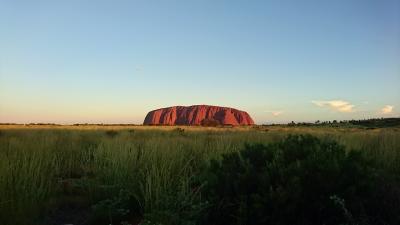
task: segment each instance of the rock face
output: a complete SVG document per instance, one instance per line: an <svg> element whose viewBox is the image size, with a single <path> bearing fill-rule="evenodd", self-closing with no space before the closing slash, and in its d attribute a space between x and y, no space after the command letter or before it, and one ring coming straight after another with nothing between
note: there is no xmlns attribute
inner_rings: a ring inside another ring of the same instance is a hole
<svg viewBox="0 0 400 225"><path fill-rule="evenodd" d="M143 125L203 125L209 123L217 123L223 125L253 125L254 122L247 112L238 110L233 108L225 107L214 106L204 105L195 105L191 106L176 106L158 109L149 112L145 118Z"/></svg>

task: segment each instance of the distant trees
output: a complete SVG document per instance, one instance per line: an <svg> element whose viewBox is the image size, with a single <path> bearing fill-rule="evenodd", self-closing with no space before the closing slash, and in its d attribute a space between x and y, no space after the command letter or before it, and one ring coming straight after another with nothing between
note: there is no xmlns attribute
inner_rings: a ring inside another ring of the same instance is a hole
<svg viewBox="0 0 400 225"><path fill-rule="evenodd" d="M341 120L323 121L317 120L313 123L303 122L297 122L292 121L289 123L287 123L287 126L320 126L345 127L352 126L359 127L374 128L391 127L400 126L400 118L372 118L374 119L352 120Z"/></svg>
<svg viewBox="0 0 400 225"><path fill-rule="evenodd" d="M389 127L400 126L400 118L372 118L374 119L358 120L351 120L347 122L351 124L354 125L358 125L368 127Z"/></svg>

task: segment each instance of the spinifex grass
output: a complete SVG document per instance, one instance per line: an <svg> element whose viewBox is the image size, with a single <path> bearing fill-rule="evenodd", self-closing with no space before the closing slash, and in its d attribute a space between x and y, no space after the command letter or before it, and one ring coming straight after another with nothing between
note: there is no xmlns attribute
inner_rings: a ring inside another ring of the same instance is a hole
<svg viewBox="0 0 400 225"><path fill-rule="evenodd" d="M378 129L374 130L321 128L295 128L291 129L275 127L266 129L243 128L219 129L182 128L186 130L177 130L172 127L162 128L125 127L121 129L108 128L74 129L49 128L45 129L6 129L2 128L0 136L0 218L1 224L43 224L50 211L63 204L65 197L80 196L91 205L100 207L103 200L108 199L115 202L116 212L106 209L111 214L122 218L139 216L152 221L159 221L165 224L178 224L183 219L191 220L192 207L200 207L199 203L201 183L197 189L190 185L202 168L213 158L218 158L224 153L241 150L244 143L268 143L279 140L292 133L308 133L323 138L333 138L350 149L362 149L379 162L384 169L400 172L400 132L395 129ZM119 196L122 192L126 198L122 201Z"/></svg>

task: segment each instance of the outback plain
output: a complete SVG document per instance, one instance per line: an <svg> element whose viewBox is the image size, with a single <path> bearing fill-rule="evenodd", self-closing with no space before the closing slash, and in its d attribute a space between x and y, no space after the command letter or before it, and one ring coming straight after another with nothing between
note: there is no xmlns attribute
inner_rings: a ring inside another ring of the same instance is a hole
<svg viewBox="0 0 400 225"><path fill-rule="evenodd" d="M0 125L0 217L3 224L254 224L395 224L399 222L399 217L400 133L400 126L379 127L343 124L251 126L225 127L178 126L84 125Z"/></svg>

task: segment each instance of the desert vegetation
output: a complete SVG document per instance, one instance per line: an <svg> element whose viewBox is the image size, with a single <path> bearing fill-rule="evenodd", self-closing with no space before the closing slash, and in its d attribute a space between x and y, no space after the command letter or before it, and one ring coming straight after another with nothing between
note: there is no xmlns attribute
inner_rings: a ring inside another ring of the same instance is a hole
<svg viewBox="0 0 400 225"><path fill-rule="evenodd" d="M123 126L119 127L51 126L38 127L4 126L0 129L0 220L3 225L57 224L258 224L400 224L400 215L400 131L399 127L368 129L357 127L297 126L293 127L263 126L228 128Z"/></svg>

